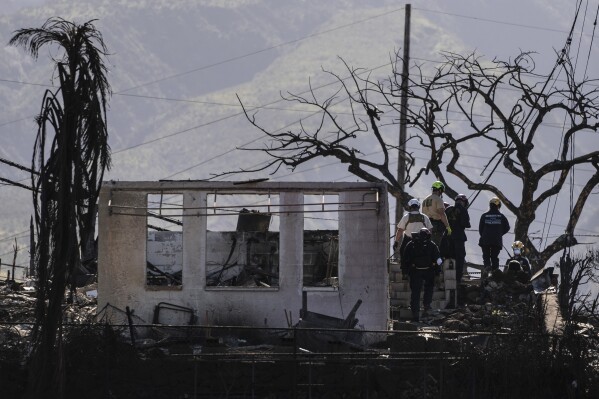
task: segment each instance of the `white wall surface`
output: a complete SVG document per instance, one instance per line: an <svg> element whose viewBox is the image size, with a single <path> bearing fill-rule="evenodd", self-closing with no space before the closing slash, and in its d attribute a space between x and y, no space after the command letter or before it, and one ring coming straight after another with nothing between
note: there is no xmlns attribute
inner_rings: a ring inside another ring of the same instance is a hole
<svg viewBox="0 0 599 399"><path fill-rule="evenodd" d="M191 308L197 317L196 324L267 327L287 327L285 311L292 313L294 322L298 320L302 302L302 293L307 290L308 311L344 319L359 299L362 303L356 314L359 327L370 330L386 330L389 313L387 260L389 228L386 186L368 183L259 183L240 185L229 182L105 182L101 193L99 211L98 310L109 304L123 310L128 307L139 317L148 322L152 321L154 309L160 301ZM206 287L207 218L205 214L206 196L216 190L233 192L264 193L269 192L280 194L279 286L275 288ZM181 287L146 286L146 200L147 194L160 192L184 195L183 235L183 283ZM339 193L339 287L302 287L304 216L302 212L303 194L320 192ZM160 318L161 323L186 323L185 317L176 317L165 311Z"/></svg>

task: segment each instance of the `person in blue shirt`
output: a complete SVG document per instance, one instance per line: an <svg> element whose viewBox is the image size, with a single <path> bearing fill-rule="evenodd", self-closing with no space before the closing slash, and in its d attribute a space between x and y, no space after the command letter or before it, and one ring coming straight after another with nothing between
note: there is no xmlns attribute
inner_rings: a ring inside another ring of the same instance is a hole
<svg viewBox="0 0 599 399"><path fill-rule="evenodd" d="M501 202L496 196L489 201L489 210L481 215L479 226L479 235L480 233L479 245L482 250L483 264L487 270L495 271L499 269L499 254L503 246L502 238L510 229L510 224L506 217L500 212Z"/></svg>

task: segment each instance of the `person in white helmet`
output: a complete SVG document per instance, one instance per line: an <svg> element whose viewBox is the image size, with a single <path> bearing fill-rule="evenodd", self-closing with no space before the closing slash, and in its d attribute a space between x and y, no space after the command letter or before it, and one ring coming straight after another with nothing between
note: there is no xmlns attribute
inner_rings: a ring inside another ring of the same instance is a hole
<svg viewBox="0 0 599 399"><path fill-rule="evenodd" d="M413 198L408 201L408 207L409 211L403 215L402 219L398 223L393 246L395 253L401 257L401 255L407 244L411 239L413 232L419 232L421 228L425 227L432 230L432 224L430 220L427 216L420 212L420 200Z"/></svg>

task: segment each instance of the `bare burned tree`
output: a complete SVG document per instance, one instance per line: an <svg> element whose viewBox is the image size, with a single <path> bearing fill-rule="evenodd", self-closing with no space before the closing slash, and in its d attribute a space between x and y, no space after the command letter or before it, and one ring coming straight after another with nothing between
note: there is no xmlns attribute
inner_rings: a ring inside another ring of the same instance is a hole
<svg viewBox="0 0 599 399"><path fill-rule="evenodd" d="M581 316L589 316L597 318L597 306L599 302L599 294L594 294L589 290L590 286L599 283L599 252L596 250L592 250L583 255L579 255L571 256L569 253L561 258L559 266L560 274L560 280L558 296L561 313L568 322Z"/></svg>
<svg viewBox="0 0 599 399"><path fill-rule="evenodd" d="M428 142L423 143L432 153L428 166L438 178L445 180L441 166L444 155L448 158L445 170L458 178L470 189L490 192L497 196L516 217L514 232L517 239L523 241L531 251L530 257L539 265L545 263L551 256L565 248L576 244L573 233L585 204L594 187L599 183L599 151L593 150L573 156L570 150L576 136L585 131L597 132L599 107L596 81L575 82L573 67L564 53L549 76L536 75L534 61L530 53L522 53L511 62L495 62L487 66L474 56L464 57L454 54L447 55L447 62L436 72L437 83L423 87L426 95L439 90L447 94L443 102L433 101L431 106L421 108L419 114L413 114L413 122L423 133ZM550 198L560 193L574 167L583 164L590 165L594 171L573 203L565 233L539 251L529 237L529 231L539 208ZM489 177L483 181L473 178L466 168L460 166L460 146L468 142L490 150L488 167L498 168L500 164L519 181L521 186L519 202L507 196L505 188L489 184ZM534 155L535 146L542 141L547 129L545 124L557 118L568 122L564 125L558 156L544 154L547 150L540 147ZM468 122L466 131L459 135L454 133L448 115L449 110L459 112ZM543 188L540 183L543 178L549 178L554 174L558 175L551 186ZM557 80L552 76L559 67L566 81ZM476 116L481 114L490 116L482 121Z"/></svg>
<svg viewBox="0 0 599 399"><path fill-rule="evenodd" d="M446 183L446 193L453 198L462 186L479 193L483 191L500 198L506 208L516 216L514 235L530 249L529 257L536 269L542 267L551 256L576 243L573 233L589 195L599 182L599 152L596 147L574 156L572 149L575 138L583 132L596 132L599 126L599 92L596 80L576 81L573 67L565 49L558 56L558 60L549 74L536 73L533 53L521 53L512 60L485 62L473 54L444 53L444 61L433 68L423 65L416 65L418 73L410 78L408 91L409 105L407 113L409 151L404 155L408 161L405 185L411 189L419 179L429 174ZM400 114L401 74L395 67L403 64L397 53L391 76L384 80L371 79L367 71L345 65L349 75L348 79L327 71L338 82L337 92L318 98L317 90L311 87L307 94L282 96L285 100L311 107L320 116L317 124L299 123L298 129L281 132L266 129L257 119L256 113L244 108L248 121L268 136L270 141L267 147L249 149L267 153L271 158L266 165L234 172L251 172L296 167L322 157L331 157L347 165L350 172L366 181L386 181L392 193L405 204L412 196L401 191L395 174L390 166L392 158L397 159L397 126ZM540 207L566 189L565 185L574 167L587 164L594 171L572 204L565 232L540 250L528 235ZM547 149L540 144L548 126L557 121L565 121L561 141L556 138L554 148L559 148L559 154L547 154ZM512 174L511 187L518 181L520 196L516 199L506 196L506 187L494 185L489 179L496 171ZM473 165L465 160L472 148L485 148L486 164L481 166L486 176L473 172ZM419 164L413 149L426 152L425 161ZM554 175L554 182L549 186L541 184L544 179L551 180ZM342 111L336 106L342 101L349 103Z"/></svg>
<svg viewBox="0 0 599 399"><path fill-rule="evenodd" d="M297 95L289 93L284 99L305 106L319 116L319 120L316 124L306 125L300 122L298 131L276 132L269 131L258 124L254 115L250 115L240 99L240 102L249 121L273 140L268 148L246 148L246 149L264 151L271 157L270 161L258 168L241 171L244 172L255 172L274 169L273 173L283 166L293 169L300 165L322 157L332 157L344 164L348 164L348 171L366 181L375 182L387 181L390 192L398 197L403 194L396 176L391 167L393 158L389 152L398 150L398 146L390 144L383 134L382 129L395 124L381 122L381 111L371 97L377 96L383 101L389 93L377 82L371 81L368 77L368 70L352 68L342 60L349 73L348 79L329 71L341 87L332 94L321 99L314 88L310 87L308 96ZM373 136L381 154L379 161L359 148L355 142L366 139L370 148ZM344 100L349 100L350 115L342 119L334 108ZM409 171L414 162L411 154L406 153ZM405 199L406 205L411 197Z"/></svg>

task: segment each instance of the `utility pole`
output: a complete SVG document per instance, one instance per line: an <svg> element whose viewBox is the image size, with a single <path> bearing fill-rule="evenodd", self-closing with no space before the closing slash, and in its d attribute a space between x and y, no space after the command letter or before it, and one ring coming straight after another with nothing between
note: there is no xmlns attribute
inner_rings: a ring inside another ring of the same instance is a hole
<svg viewBox="0 0 599 399"><path fill-rule="evenodd" d="M398 166L397 179L399 184L399 188L403 191L406 172L406 159L405 154L406 148L405 144L406 140L408 99L407 94L408 88L409 66L410 42L410 30L411 8L411 4L406 4L405 9L404 37L403 56L403 63L401 87L399 144L398 149ZM402 198L398 198L396 202L396 213L395 220L397 226L403 214L403 203Z"/></svg>
<svg viewBox="0 0 599 399"><path fill-rule="evenodd" d="M29 275L28 277L32 278L36 277L35 268L35 239L34 232L35 234L32 215L30 218L30 251L29 249L30 254Z"/></svg>

